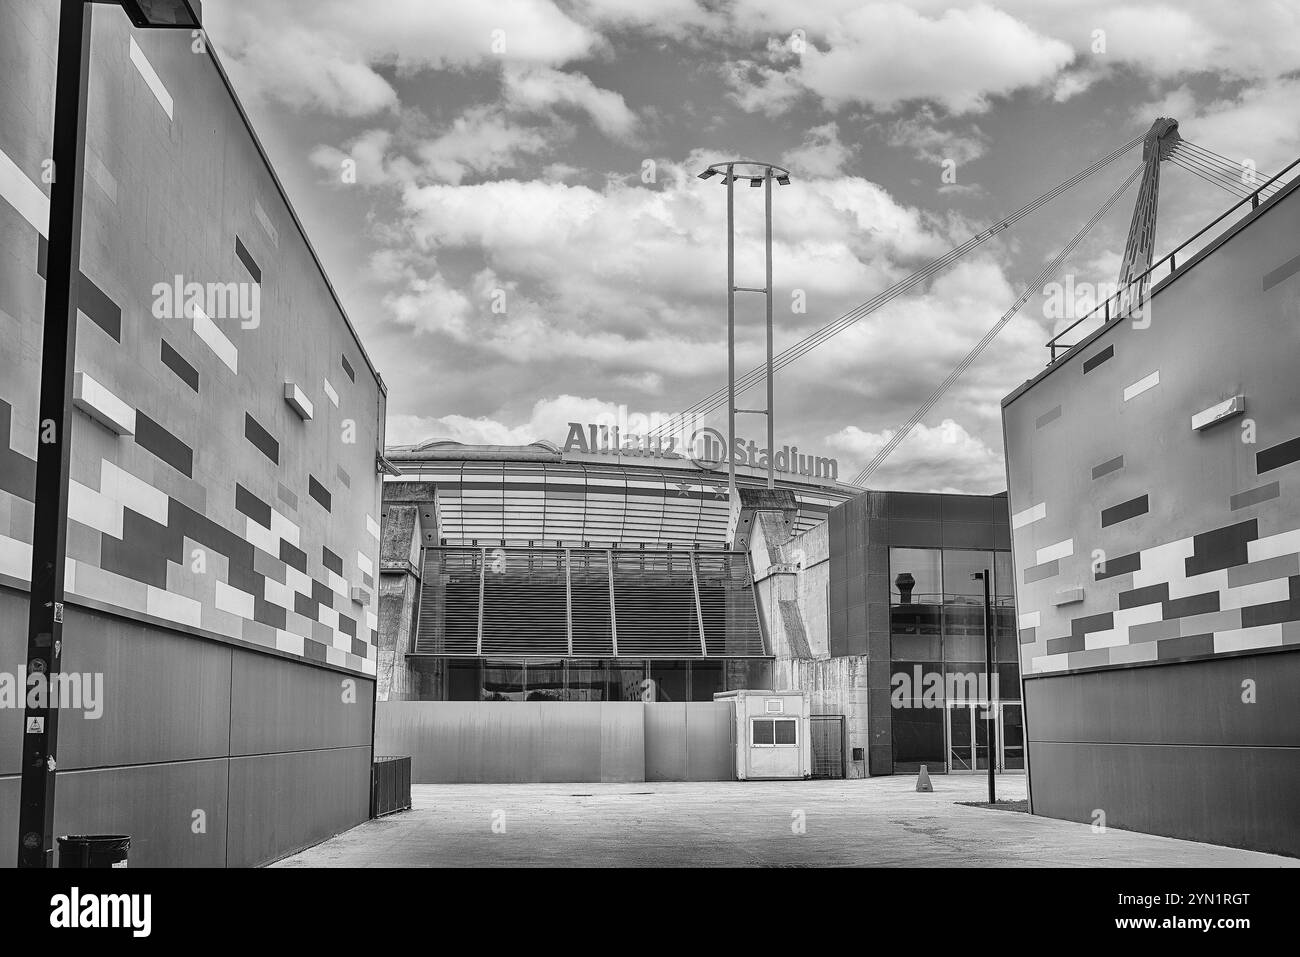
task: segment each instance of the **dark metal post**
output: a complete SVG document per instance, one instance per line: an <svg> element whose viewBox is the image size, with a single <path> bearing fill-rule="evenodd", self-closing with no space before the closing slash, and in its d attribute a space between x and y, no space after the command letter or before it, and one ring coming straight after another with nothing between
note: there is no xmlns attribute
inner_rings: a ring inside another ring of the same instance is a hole
<svg viewBox="0 0 1300 957"><path fill-rule="evenodd" d="M991 570L985 569L982 574L984 598L984 625L986 652L986 693L988 698L986 714L987 725L988 771L988 799L990 804L996 803L995 784L995 767L997 746L997 713L994 708L995 701L993 676L994 672L994 648L990 596Z"/></svg>
<svg viewBox="0 0 1300 957"><path fill-rule="evenodd" d="M773 170L769 166L765 171L764 183L765 195L766 306L766 360L767 396L766 403L768 462L767 488L774 489L774 463L775 457L774 420L773 343L773 293L772 254L772 198Z"/></svg>
<svg viewBox="0 0 1300 957"><path fill-rule="evenodd" d="M728 231L727 260L728 309L728 420L726 457L728 461L729 507L736 501L736 481L734 448L735 440L736 389L735 384L735 317L734 230L734 164L728 164L725 171L727 194L727 227Z"/></svg>
<svg viewBox="0 0 1300 957"><path fill-rule="evenodd" d="M50 698L50 682L61 668L66 531L82 209L82 194L92 5L81 0L61 0L59 26L52 157L54 177L51 188L38 424L39 436L37 457L27 649L27 679L29 692L33 679L46 683L45 701L28 699L25 709L22 752L18 855L18 867L52 867L58 709Z"/></svg>

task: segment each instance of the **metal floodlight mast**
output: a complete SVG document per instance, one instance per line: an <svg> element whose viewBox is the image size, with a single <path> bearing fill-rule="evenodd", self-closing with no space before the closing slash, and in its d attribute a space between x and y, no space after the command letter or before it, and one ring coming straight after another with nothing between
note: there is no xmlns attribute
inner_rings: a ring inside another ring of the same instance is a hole
<svg viewBox="0 0 1300 957"><path fill-rule="evenodd" d="M730 499L736 499L735 456L735 416L738 411L765 415L767 420L767 447L768 453L767 488L774 488L775 463L773 361L772 203L772 181L784 186L790 183L790 171L774 164L755 161L736 160L711 164L697 177L706 180L720 174L727 191L728 402L727 455ZM741 410L736 407L735 346L735 295L738 291L764 293L766 301L766 373L767 387L766 408L762 410ZM734 185L737 179L748 179L752 188L765 187L765 286L761 288L736 286L735 279Z"/></svg>
<svg viewBox="0 0 1300 957"><path fill-rule="evenodd" d="M37 458L29 600L26 681L45 682L45 695L26 700L23 724L17 867L52 867L58 718L60 709L52 694L61 668L72 403L77 322L83 179L92 4L108 0L60 0L52 154L55 176L51 186L39 400ZM199 0L118 0L135 26L146 28L201 29Z"/></svg>

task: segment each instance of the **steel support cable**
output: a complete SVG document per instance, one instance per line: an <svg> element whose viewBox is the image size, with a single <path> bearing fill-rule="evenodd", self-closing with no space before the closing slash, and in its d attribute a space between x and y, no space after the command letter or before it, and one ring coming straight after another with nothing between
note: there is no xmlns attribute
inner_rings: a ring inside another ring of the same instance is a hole
<svg viewBox="0 0 1300 957"><path fill-rule="evenodd" d="M1243 180L1241 168L1231 169L1193 150L1178 150L1175 155L1185 162L1191 162L1223 179L1248 192L1253 191L1249 185Z"/></svg>
<svg viewBox="0 0 1300 957"><path fill-rule="evenodd" d="M1211 164L1222 167L1235 176L1240 174L1244 168L1240 163L1234 163L1226 157L1189 140L1183 139L1179 145L1197 154Z"/></svg>
<svg viewBox="0 0 1300 957"><path fill-rule="evenodd" d="M1201 168L1215 173L1219 179L1231 183L1234 191L1239 191L1245 195L1251 195L1258 192L1262 199L1268 198L1285 184L1278 181L1272 181L1272 177L1256 173L1258 185L1253 185L1242 181L1240 175L1233 175L1214 167L1207 166L1201 161ZM1182 158L1187 161L1188 156Z"/></svg>
<svg viewBox="0 0 1300 957"><path fill-rule="evenodd" d="M1072 176L1030 203L977 234L913 274L837 319L822 327L774 358L773 371L780 370L902 293L927 279L1004 229L1009 227L1108 165L1143 141L1144 134L1134 138L1113 152ZM650 431L652 435L675 431L692 417L707 414L726 404L728 389L723 386ZM737 396L765 379L765 366L758 366L737 381Z"/></svg>
<svg viewBox="0 0 1300 957"><path fill-rule="evenodd" d="M1244 187L1235 185L1225 181L1217 175L1188 161L1177 153L1171 153L1168 160L1174 164L1192 173L1203 180L1234 195L1241 197L1248 196L1250 192Z"/></svg>
<svg viewBox="0 0 1300 957"><path fill-rule="evenodd" d="M1254 189L1241 178L1245 168L1239 163L1235 163L1223 156L1198 144L1183 140L1181 144L1190 148L1198 159L1209 165L1216 166L1225 174L1249 194L1255 192L1257 188L1262 196L1268 192L1280 189L1283 184L1279 182L1271 182L1272 177L1255 170L1255 174L1262 185Z"/></svg>
<svg viewBox="0 0 1300 957"><path fill-rule="evenodd" d="M1027 301L1040 291L1046 281L1057 274L1062 264L1118 200L1144 172L1146 168L1145 163L1133 171L1124 181L1101 205L1079 231L1025 288L1009 310L994 324L904 424L897 429L868 465L850 483L860 487L893 451L897 449L915 427L1019 311Z"/></svg>
<svg viewBox="0 0 1300 957"><path fill-rule="evenodd" d="M1234 162L1228 158L1196 143L1185 140L1181 143L1206 162L1220 167L1235 179L1247 186L1240 178L1246 168L1240 163ZM1267 176L1256 170L1256 174L1262 180L1268 180Z"/></svg>
<svg viewBox="0 0 1300 957"><path fill-rule="evenodd" d="M1221 181L1230 184L1235 189L1251 192L1251 188L1241 181L1240 177L1188 150L1175 150L1170 154L1169 159L1193 166L1206 173L1215 177Z"/></svg>
<svg viewBox="0 0 1300 957"><path fill-rule="evenodd" d="M1279 184L1253 187L1242 182L1239 177L1233 176L1218 168L1210 166L1202 161L1187 154L1176 154L1169 157L1184 168L1196 173L1211 182L1240 196L1249 196L1258 191L1262 199L1267 197L1281 185Z"/></svg>
<svg viewBox="0 0 1300 957"><path fill-rule="evenodd" d="M1191 151L1183 150L1177 147L1167 156L1170 161L1192 172L1211 182L1239 195L1249 195L1253 190L1240 181L1239 177L1229 173L1221 167L1212 164Z"/></svg>

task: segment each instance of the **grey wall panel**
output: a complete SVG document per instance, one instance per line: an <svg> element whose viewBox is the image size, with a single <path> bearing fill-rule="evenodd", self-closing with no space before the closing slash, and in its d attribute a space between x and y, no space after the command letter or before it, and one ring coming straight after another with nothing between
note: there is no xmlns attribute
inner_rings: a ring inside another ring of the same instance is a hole
<svg viewBox="0 0 1300 957"><path fill-rule="evenodd" d="M1146 746L1041 742L1029 744L1031 782L1035 814L1092 824L1095 810L1104 810L1106 826L1285 854L1300 855L1300 821L1295 798L1300 792L1300 750L1283 748Z"/></svg>
<svg viewBox="0 0 1300 957"><path fill-rule="evenodd" d="M687 713L688 703L663 702L645 704L644 729L645 780L650 781L683 781L688 779L688 762Z"/></svg>
<svg viewBox="0 0 1300 957"><path fill-rule="evenodd" d="M132 840L129 858L130 866L201 866L220 867L226 865L227 811L227 762L222 759L59 773L56 782L55 834L128 834ZM203 811L205 832L194 833L197 811Z"/></svg>
<svg viewBox="0 0 1300 957"><path fill-rule="evenodd" d="M376 753L412 756L412 783L436 783L562 781L645 781L645 727L641 702L437 702L391 701L378 704L376 716Z"/></svg>
<svg viewBox="0 0 1300 957"><path fill-rule="evenodd" d="M0 867L13 867L17 854L18 811L20 798L20 778L15 777L0 777Z"/></svg>
<svg viewBox="0 0 1300 957"><path fill-rule="evenodd" d="M453 783L483 781L507 782L529 780L540 734L534 723L520 719L533 716L528 703L499 705L490 710L476 702L391 702L377 704L375 741L376 753L412 756L412 783ZM511 711L517 707L522 710L514 715L491 713Z"/></svg>
<svg viewBox="0 0 1300 957"><path fill-rule="evenodd" d="M733 723L733 705L729 702L692 702L686 704L687 766L687 781L735 780L736 750L731 738Z"/></svg>
<svg viewBox="0 0 1300 957"><path fill-rule="evenodd" d="M1300 648L1296 651L1034 678L1024 681L1025 702L1032 719L1029 729L1031 741L1115 743L1161 743L1175 745L1245 745L1300 748ZM1253 681L1255 703L1243 703L1244 686Z"/></svg>
<svg viewBox="0 0 1300 957"><path fill-rule="evenodd" d="M680 781L733 780L735 776L735 749L731 737L732 704L725 702L695 702L679 703L657 702L644 705L645 755L645 781Z"/></svg>
<svg viewBox="0 0 1300 957"><path fill-rule="evenodd" d="M64 632L63 670L66 674L102 674L102 715L94 720L83 710L64 710L59 723L59 764L66 769L152 763L226 756L228 743L231 648L81 608L69 607Z"/></svg>
<svg viewBox="0 0 1300 957"><path fill-rule="evenodd" d="M580 780L592 780L590 773L591 754L598 755L601 741L600 723L590 719L586 709L571 711L568 702L562 702L553 707L542 708L537 717L539 733L536 737L542 746L532 762L538 780L545 782L564 782Z"/></svg>
<svg viewBox="0 0 1300 957"><path fill-rule="evenodd" d="M275 860L337 834L369 818L370 749L364 747L231 758L230 763L230 819L239 825L230 832L227 853L229 867L253 866Z"/></svg>
<svg viewBox="0 0 1300 957"><path fill-rule="evenodd" d="M240 650L233 651L231 735L231 755L369 745L374 681Z"/></svg>
<svg viewBox="0 0 1300 957"><path fill-rule="evenodd" d="M26 596L0 586L0 672L17 677L25 673L27 613ZM5 707L0 709L0 775L19 773L21 761L21 741L23 722L23 709Z"/></svg>
<svg viewBox="0 0 1300 957"><path fill-rule="evenodd" d="M452 743L461 766L473 770L477 780L494 781L533 781L539 778L543 742L541 716L535 704L524 704L527 712L495 713L480 705L477 713L471 712L460 724L458 739ZM578 780L592 780L591 762L598 760L598 752L585 754L587 765ZM597 709L585 707L581 710L598 723L600 714Z"/></svg>
<svg viewBox="0 0 1300 957"><path fill-rule="evenodd" d="M1300 853L1300 816L1295 805L1300 784L1300 652L1283 652L1033 678L1024 681L1029 743L1029 782L1035 814L1091 822L1094 810L1102 809L1109 825L1170 836L1292 854ZM1255 703L1242 702L1243 682L1254 681Z"/></svg>
<svg viewBox="0 0 1300 957"><path fill-rule="evenodd" d="M600 704L601 714L601 747L600 782L632 782L645 780L645 756L644 705L632 702L605 702Z"/></svg>

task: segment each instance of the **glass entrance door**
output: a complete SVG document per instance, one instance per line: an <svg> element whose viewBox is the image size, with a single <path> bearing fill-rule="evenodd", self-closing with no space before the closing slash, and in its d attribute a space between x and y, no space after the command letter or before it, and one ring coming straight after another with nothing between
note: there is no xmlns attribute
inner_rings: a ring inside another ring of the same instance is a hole
<svg viewBox="0 0 1300 957"><path fill-rule="evenodd" d="M946 708L947 765L950 772L987 770L990 757L990 733L987 706L985 702L949 701ZM995 739L993 751L996 770L1024 770L1024 748L1022 707L1020 702L1000 702L993 705L996 718Z"/></svg>
<svg viewBox="0 0 1300 957"><path fill-rule="evenodd" d="M1001 702L999 706L999 736L1000 770L1024 771L1025 767L1023 709L1022 702Z"/></svg>
<svg viewBox="0 0 1300 957"><path fill-rule="evenodd" d="M978 763L978 755L979 749L977 725L983 725L983 721L977 721L978 705L964 702L949 702L947 709L947 748L948 768L950 772L972 771L988 765ZM987 759L987 746L984 750Z"/></svg>

